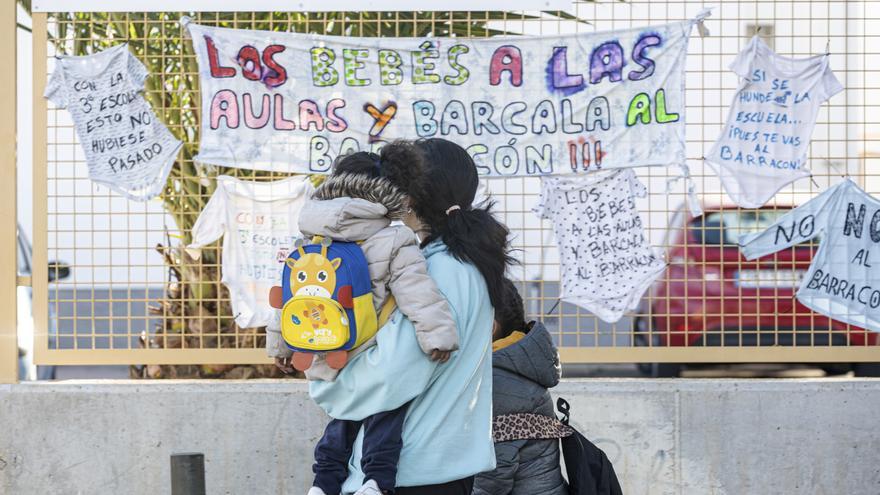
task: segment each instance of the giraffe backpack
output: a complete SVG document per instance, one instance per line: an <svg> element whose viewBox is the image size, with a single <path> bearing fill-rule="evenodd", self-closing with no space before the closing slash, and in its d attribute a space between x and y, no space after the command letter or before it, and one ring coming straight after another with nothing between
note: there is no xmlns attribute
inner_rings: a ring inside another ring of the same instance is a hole
<svg viewBox="0 0 880 495"><path fill-rule="evenodd" d="M282 286L273 288L269 298L273 306L282 310L281 333L286 344L294 351L293 366L301 371L309 368L315 353L327 353L327 363L334 368L341 368L347 360L347 351L364 343L378 331L377 318L371 290L371 280L366 259L360 246L353 242L337 242L316 235L307 245L300 239L285 261L282 274Z"/></svg>

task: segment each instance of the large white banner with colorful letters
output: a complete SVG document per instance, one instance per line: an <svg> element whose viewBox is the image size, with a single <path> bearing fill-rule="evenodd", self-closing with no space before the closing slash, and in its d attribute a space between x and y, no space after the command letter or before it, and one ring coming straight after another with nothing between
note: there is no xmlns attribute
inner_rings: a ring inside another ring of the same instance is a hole
<svg viewBox="0 0 880 495"><path fill-rule="evenodd" d="M472 154L482 175L497 176L581 173L601 169L656 165L677 165L685 162L684 77L688 40L694 21L606 32L550 36L511 36L482 39L448 38L358 38L219 28L199 25L185 19L198 60L202 103L199 161L223 166L303 173L327 173L335 157L352 150L374 150L392 139L442 137L460 144Z"/></svg>

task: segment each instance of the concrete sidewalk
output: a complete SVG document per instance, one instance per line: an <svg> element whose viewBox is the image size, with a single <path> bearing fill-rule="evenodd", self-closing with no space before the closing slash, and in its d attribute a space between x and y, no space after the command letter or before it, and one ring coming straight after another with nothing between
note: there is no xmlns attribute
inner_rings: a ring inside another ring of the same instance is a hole
<svg viewBox="0 0 880 495"><path fill-rule="evenodd" d="M323 428L326 416L310 401L304 381L236 381L77 381L0 385L0 493L156 494L169 492L169 456L174 452L193 451L205 453L208 493L303 495L310 481L311 450ZM711 380L568 379L553 391L571 401L574 423L609 455L628 494L880 494L880 438L876 426L876 412L880 399L880 379Z"/></svg>

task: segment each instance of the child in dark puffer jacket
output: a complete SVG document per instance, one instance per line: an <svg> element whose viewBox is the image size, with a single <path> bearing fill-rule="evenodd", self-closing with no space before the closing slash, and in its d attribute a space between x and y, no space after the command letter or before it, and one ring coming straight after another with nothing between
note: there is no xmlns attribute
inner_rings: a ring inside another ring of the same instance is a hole
<svg viewBox="0 0 880 495"><path fill-rule="evenodd" d="M548 390L558 384L560 376L559 356L550 335L540 322L525 323L523 302L513 282L504 280L504 306L496 308L493 335L493 425L497 466L495 470L479 474L475 479L473 495L568 495L568 489L561 473L558 438L547 438L556 435L563 436L564 428L556 418L552 400ZM529 419L529 431L518 431L518 427L504 421L514 415L525 413L535 415ZM518 439L499 442L504 435Z"/></svg>

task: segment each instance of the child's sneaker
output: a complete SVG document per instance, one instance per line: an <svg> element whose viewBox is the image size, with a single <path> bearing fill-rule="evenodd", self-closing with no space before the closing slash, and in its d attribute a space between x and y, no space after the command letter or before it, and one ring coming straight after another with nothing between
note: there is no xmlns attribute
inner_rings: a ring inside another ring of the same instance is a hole
<svg viewBox="0 0 880 495"><path fill-rule="evenodd" d="M382 495L383 493L379 488L377 484L374 480L369 480L353 495Z"/></svg>
<svg viewBox="0 0 880 495"><path fill-rule="evenodd" d="M321 488L312 486L314 487L311 487L307 494L308 495L326 495L326 494Z"/></svg>

